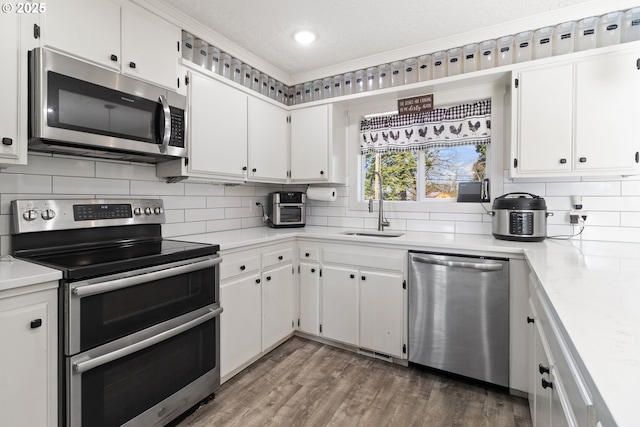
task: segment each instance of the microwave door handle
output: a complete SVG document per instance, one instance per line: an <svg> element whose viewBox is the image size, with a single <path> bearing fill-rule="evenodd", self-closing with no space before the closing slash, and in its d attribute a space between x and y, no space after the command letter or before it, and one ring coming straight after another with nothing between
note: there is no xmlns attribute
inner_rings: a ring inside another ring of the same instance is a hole
<svg viewBox="0 0 640 427"><path fill-rule="evenodd" d="M164 118L164 132L162 137L162 141L159 149L161 154L166 154L170 140L171 134L171 113L169 105L166 96L160 94L159 100L162 105L163 114Z"/></svg>

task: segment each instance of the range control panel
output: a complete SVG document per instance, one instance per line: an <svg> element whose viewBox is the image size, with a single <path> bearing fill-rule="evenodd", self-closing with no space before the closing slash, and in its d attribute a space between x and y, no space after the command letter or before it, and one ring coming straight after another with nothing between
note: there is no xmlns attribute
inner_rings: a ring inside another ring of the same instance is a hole
<svg viewBox="0 0 640 427"><path fill-rule="evenodd" d="M13 218L12 225L14 234L29 232L59 230L79 228L102 227L121 225L152 224L161 224L165 222L165 217L163 201L159 199L95 199L84 200L60 199L58 200L15 200L11 202Z"/></svg>

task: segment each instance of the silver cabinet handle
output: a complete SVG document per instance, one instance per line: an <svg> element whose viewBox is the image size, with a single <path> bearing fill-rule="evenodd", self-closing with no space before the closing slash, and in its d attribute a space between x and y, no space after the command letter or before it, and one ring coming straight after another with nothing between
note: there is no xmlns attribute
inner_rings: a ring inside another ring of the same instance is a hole
<svg viewBox="0 0 640 427"><path fill-rule="evenodd" d="M451 267L471 269L485 271L499 271L503 269L503 265L498 263L479 263L456 261L451 261L436 259L419 257L417 256L412 256L412 260L423 263Z"/></svg>
<svg viewBox="0 0 640 427"><path fill-rule="evenodd" d="M84 282L79 282L72 290L73 294L80 297L93 295L110 291L124 288L140 284L191 272L198 270L212 267L221 263L223 258L219 257L176 267L119 279L88 285Z"/></svg>
<svg viewBox="0 0 640 427"><path fill-rule="evenodd" d="M159 149L161 153L166 154L170 140L171 134L171 114L169 105L166 96L160 95L159 99L162 105L163 112L164 116L164 132L161 145L160 145Z"/></svg>
<svg viewBox="0 0 640 427"><path fill-rule="evenodd" d="M224 309L221 306L193 320L149 338L110 353L82 362L74 363L73 368L75 373L82 373L139 351L159 343L182 333L220 315Z"/></svg>

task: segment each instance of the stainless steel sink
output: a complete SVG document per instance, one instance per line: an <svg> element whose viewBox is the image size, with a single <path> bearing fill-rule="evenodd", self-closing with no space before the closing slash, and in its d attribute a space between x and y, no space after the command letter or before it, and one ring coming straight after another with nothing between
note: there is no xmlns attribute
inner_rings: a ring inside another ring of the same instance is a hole
<svg viewBox="0 0 640 427"><path fill-rule="evenodd" d="M341 233L341 234L353 236L372 237L399 237L405 234L401 232L383 231L346 231Z"/></svg>

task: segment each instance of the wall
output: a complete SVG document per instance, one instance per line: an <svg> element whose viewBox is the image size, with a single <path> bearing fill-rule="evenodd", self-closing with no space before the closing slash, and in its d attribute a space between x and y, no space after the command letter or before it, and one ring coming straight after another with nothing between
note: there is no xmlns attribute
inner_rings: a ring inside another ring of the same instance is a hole
<svg viewBox="0 0 640 427"><path fill-rule="evenodd" d="M261 226L262 212L255 202L266 204L267 194L281 186L251 185L220 185L204 183L185 183L167 184L155 176L155 166L120 162L93 160L71 157L30 154L27 166L12 166L0 170L0 255L10 254L10 201L15 199L90 198L162 198L165 204L167 223L163 225L163 235L167 237L238 229Z"/></svg>

